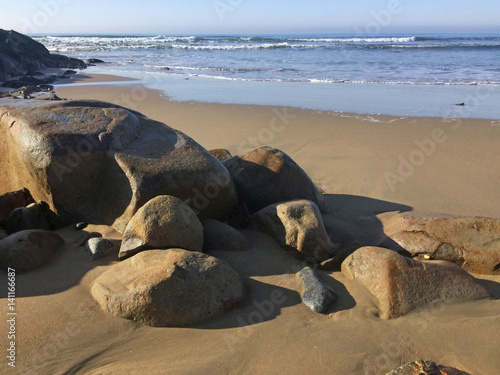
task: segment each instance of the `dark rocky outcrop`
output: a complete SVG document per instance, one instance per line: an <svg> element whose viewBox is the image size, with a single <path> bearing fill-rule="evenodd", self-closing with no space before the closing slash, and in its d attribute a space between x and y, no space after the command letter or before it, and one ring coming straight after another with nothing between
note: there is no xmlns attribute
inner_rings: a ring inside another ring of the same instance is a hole
<svg viewBox="0 0 500 375"><path fill-rule="evenodd" d="M51 94L45 94L37 96L37 99L41 100L52 101L59 101L63 100L63 99L59 97L54 93L49 93Z"/></svg>
<svg viewBox="0 0 500 375"><path fill-rule="evenodd" d="M405 315L415 309L438 304L467 301L490 298L489 292L473 277L455 264L444 261L422 261L410 259L400 255L396 251L375 247L362 247L352 254L342 263L342 272L347 278L359 280L378 299L379 316L383 319L390 319Z"/></svg>
<svg viewBox="0 0 500 375"><path fill-rule="evenodd" d="M40 43L27 36L12 30L8 31L0 29L0 81L4 82L13 78L49 68L58 68L82 69L87 66L83 61L56 54L52 54Z"/></svg>
<svg viewBox="0 0 500 375"><path fill-rule="evenodd" d="M98 64L102 64L106 62L100 59L95 58L91 58L86 60L87 64L94 64L92 65Z"/></svg>
<svg viewBox="0 0 500 375"><path fill-rule="evenodd" d="M240 304L243 299L243 284L238 273L223 261L205 254L178 249L145 251L113 266L107 271L97 278L91 290L93 296L104 310L111 315L140 322L152 326L182 326L215 317Z"/></svg>
<svg viewBox="0 0 500 375"><path fill-rule="evenodd" d="M251 214L272 204L293 200L304 199L313 201L322 209L324 205L324 199L319 190L301 167L291 159L288 155L281 151L270 147L264 146L230 158L222 162L233 177L240 201L246 203L248 209Z"/></svg>
<svg viewBox="0 0 500 375"><path fill-rule="evenodd" d="M500 274L500 220L491 218L473 217L463 217L439 214L414 212L389 212L377 216L384 228L384 232L389 239L380 245L398 251L403 250L409 252L412 256L427 259L444 260L452 262L470 272L485 274Z"/></svg>
<svg viewBox="0 0 500 375"><path fill-rule="evenodd" d="M111 225L121 232L138 209L148 201L159 195L172 195L186 201L201 218L223 219L236 208L237 200L234 184L226 168L207 151L188 136L162 123L149 119L141 114L110 103L95 101L65 101L31 108L0 108L0 164L5 173L0 183L0 193L28 187L35 199L47 202L52 210L58 215L60 225L68 225L80 221Z"/></svg>

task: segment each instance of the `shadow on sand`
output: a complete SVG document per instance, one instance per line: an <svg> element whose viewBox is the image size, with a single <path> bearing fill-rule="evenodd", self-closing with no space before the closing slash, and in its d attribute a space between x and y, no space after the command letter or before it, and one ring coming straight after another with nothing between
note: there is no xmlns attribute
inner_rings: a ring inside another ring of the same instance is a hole
<svg viewBox="0 0 500 375"><path fill-rule="evenodd" d="M397 211L409 211L413 209L411 206L365 197L341 194L330 195L325 195L325 210L323 217L328 234L334 245L336 254L341 254L347 256L358 248L364 246L377 246L384 242L393 241L385 235L383 226L376 215L386 212ZM395 243L393 243L395 249L399 246ZM404 253L404 249L399 249Z"/></svg>
<svg viewBox="0 0 500 375"><path fill-rule="evenodd" d="M27 297L47 295L51 295L65 291L79 284L87 274L97 267L108 265L118 260L112 257L103 259L96 261L91 261L85 249L85 241L88 232L82 231L75 232L72 227L67 227L56 231L65 241L65 245L51 261L51 262L37 269L24 273L20 273L16 274L16 297ZM7 279L7 272L0 272L0 283ZM5 288L0 296L5 299L7 289Z"/></svg>

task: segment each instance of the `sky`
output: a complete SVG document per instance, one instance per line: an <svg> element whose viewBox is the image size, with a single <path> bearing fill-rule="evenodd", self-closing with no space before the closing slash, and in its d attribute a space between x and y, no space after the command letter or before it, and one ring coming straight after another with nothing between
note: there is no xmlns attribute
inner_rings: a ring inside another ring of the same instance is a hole
<svg viewBox="0 0 500 375"><path fill-rule="evenodd" d="M10 1L3 0L4 4L0 12L0 28L11 29L28 34L129 34L154 35L217 34L328 33L343 32L360 34L427 32L500 32L500 0L181 0L32 0Z"/></svg>

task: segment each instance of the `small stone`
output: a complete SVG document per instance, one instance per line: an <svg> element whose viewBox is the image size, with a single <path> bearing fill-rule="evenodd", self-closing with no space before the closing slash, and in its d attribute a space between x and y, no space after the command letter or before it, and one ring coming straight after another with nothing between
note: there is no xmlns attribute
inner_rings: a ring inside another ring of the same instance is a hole
<svg viewBox="0 0 500 375"><path fill-rule="evenodd" d="M37 96L36 98L39 100L56 101L58 101L63 100L54 93L49 93L51 94L46 94Z"/></svg>
<svg viewBox="0 0 500 375"><path fill-rule="evenodd" d="M81 247L81 246L85 246L90 239L93 238L101 238L102 236L102 234L97 232L83 232L84 235L82 240L80 241L78 246Z"/></svg>
<svg viewBox="0 0 500 375"><path fill-rule="evenodd" d="M79 222L74 225L74 230L76 231L85 229L88 225L88 223L84 222Z"/></svg>
<svg viewBox="0 0 500 375"><path fill-rule="evenodd" d="M122 241L118 239L109 239L103 238L95 237L89 239L86 244L86 249L92 261L95 261L102 258L114 255L118 255Z"/></svg>
<svg viewBox="0 0 500 375"><path fill-rule="evenodd" d="M66 78L70 76L75 75L77 72L74 70L66 70L61 76L62 78Z"/></svg>
<svg viewBox="0 0 500 375"><path fill-rule="evenodd" d="M89 64L97 64L106 63L103 60L94 58L90 58L85 61Z"/></svg>
<svg viewBox="0 0 500 375"><path fill-rule="evenodd" d="M215 158L222 162L223 161L228 159L232 157L232 154L226 149L218 148L220 149L214 149L209 151Z"/></svg>
<svg viewBox="0 0 500 375"><path fill-rule="evenodd" d="M317 274L311 267L306 267L296 274L296 278L301 282L301 296L303 303L316 313L326 314L329 308L337 301L337 297L333 291Z"/></svg>

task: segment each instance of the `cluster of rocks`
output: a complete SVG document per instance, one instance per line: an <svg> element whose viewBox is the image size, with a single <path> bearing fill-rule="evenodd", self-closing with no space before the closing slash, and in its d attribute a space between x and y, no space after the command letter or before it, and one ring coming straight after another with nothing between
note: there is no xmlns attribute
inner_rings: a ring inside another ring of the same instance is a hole
<svg viewBox="0 0 500 375"><path fill-rule="evenodd" d="M62 74L52 74L46 77L44 73L38 72L32 73L27 71L26 75L4 82L1 86L12 88L11 90L0 92L0 98L13 99L27 99L50 100L63 100L55 94L53 83L60 79L69 79L78 72L71 70L67 70Z"/></svg>
<svg viewBox="0 0 500 375"><path fill-rule="evenodd" d="M80 60L60 55L52 54L40 43L25 35L12 31L7 31L0 28L0 83L2 87L11 88L12 90L4 91L0 91L0 98L21 99L60 100L54 92L52 84L59 79L67 79L72 77L77 72L71 69L85 69L88 65ZM49 68L65 68L67 70L61 74L45 74L41 71Z"/></svg>
<svg viewBox="0 0 500 375"><path fill-rule="evenodd" d="M0 143L4 157L0 162L4 175L2 191L26 190L1 196L0 205L5 232L0 244L0 265L28 271L49 262L65 244L52 229L81 222L110 225L123 234L122 240L107 238L92 232L84 245L93 261L108 256L120 261L95 280L91 293L103 309L113 315L155 326L171 326L189 324L221 314L244 301L244 288L240 275L225 262L207 254L216 251L251 251L242 228L260 231L274 238L281 247L307 266L297 274L297 286L305 305L318 313L327 313L338 299L328 281L329 275L314 269L339 256L334 250L323 220L325 203L322 194L302 168L281 150L263 146L233 157L227 150L206 150L185 134L128 109L100 101L66 101L32 108L0 108ZM396 318L419 308L434 304L489 298L489 294L478 281L466 271L498 273L500 228L498 219L471 219L450 217L428 220L412 214L391 213L376 218L384 223L387 239L377 247L361 247L341 256L341 272L365 286L378 300L379 316L384 319Z"/></svg>
<svg viewBox="0 0 500 375"><path fill-rule="evenodd" d="M18 90L6 91L12 94L18 91L23 90L27 90L47 92L52 91L54 87L50 85L60 79L69 79L77 73L75 70L68 69L61 74L45 74L41 72L26 72L23 76L17 77L14 79L6 81L2 84L2 87L5 87L17 89Z"/></svg>

